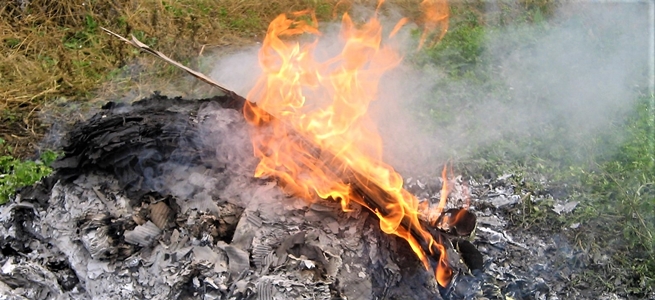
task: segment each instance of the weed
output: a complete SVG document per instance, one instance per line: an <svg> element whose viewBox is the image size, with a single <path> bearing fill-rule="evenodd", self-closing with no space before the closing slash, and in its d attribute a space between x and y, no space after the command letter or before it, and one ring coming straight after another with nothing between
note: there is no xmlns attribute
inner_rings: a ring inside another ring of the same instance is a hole
<svg viewBox="0 0 655 300"><path fill-rule="evenodd" d="M0 204L6 203L17 188L33 184L42 178L50 174L53 170L48 166L59 156L56 152L48 150L41 154L40 159L36 161L26 160L22 161L10 155L6 155L0 156ZM0 148L7 148L4 150L10 152L13 150L9 147L4 145L5 141L0 138Z"/></svg>
<svg viewBox="0 0 655 300"><path fill-rule="evenodd" d="M6 38L4 41L6 47L11 48L16 48L21 44L21 40L16 38Z"/></svg>
<svg viewBox="0 0 655 300"><path fill-rule="evenodd" d="M68 28L63 29L69 33L64 37L62 42L64 46L69 49L80 49L84 47L93 47L98 40L96 34L98 24L95 20L91 15L86 15L85 20L85 26L82 30L74 31Z"/></svg>

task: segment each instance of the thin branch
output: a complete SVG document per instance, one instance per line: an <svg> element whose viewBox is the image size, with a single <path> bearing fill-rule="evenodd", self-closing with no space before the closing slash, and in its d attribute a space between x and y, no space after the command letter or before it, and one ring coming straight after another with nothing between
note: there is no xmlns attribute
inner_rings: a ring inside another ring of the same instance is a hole
<svg viewBox="0 0 655 300"><path fill-rule="evenodd" d="M239 98L244 99L244 98L232 91L224 87L218 83L207 76L199 72L193 70L170 58L164 54L151 48L137 39L136 37L132 35L132 39L130 40L103 27L99 27L104 31L109 34L121 40L126 43L131 45L143 51L151 54L185 71L191 75L195 77L204 82L214 86L221 90L225 94L230 96Z"/></svg>

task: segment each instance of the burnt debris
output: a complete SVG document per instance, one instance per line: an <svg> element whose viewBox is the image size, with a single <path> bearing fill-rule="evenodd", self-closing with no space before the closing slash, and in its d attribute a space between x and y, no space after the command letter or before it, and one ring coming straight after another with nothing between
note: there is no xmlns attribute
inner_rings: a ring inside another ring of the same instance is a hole
<svg viewBox="0 0 655 300"><path fill-rule="evenodd" d="M403 239L383 234L373 214L355 204L350 212L343 212L338 202L320 200L311 204L283 193L273 181L253 179L252 174L256 162L242 113L243 99L223 96L200 100L187 100L156 95L130 105L110 103L90 119L78 124L69 134L64 145L65 156L55 164L56 173L33 186L22 189L0 212L0 294L11 299L90 299L94 298L147 299L438 299L565 299L588 296L567 284L589 260L571 248L561 249L566 242L553 237L513 231L505 217L512 206L523 201L534 201L521 195L505 182L468 182L474 221L467 215L447 229L431 228L447 242L449 254L453 252L455 276L448 287L440 288ZM408 178L405 187L421 198L433 202L438 201L439 178ZM455 201L445 212L458 216L461 203Z"/></svg>
<svg viewBox="0 0 655 300"><path fill-rule="evenodd" d="M6 295L36 299L67 298L138 298L273 299L350 299L439 297L435 282L414 257L406 244L380 232L376 220L360 207L344 214L337 203L326 201L310 204L282 193L272 181L252 179L252 172L256 161L252 154L247 125L238 109L244 104L227 96L201 100L186 100L154 95L132 105L108 104L92 118L79 124L70 132L64 145L65 156L56 162L54 175L39 184L22 190L11 203L4 207L1 216L4 226L0 229L1 255L0 291Z"/></svg>

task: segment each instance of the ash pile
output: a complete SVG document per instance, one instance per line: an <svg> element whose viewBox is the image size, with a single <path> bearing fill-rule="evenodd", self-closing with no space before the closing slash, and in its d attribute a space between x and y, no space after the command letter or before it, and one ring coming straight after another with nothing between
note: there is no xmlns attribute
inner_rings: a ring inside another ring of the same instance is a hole
<svg viewBox="0 0 655 300"><path fill-rule="evenodd" d="M470 209L479 217L474 244L484 257L484 270L455 277L447 290L441 289L404 240L382 233L375 215L354 205L353 211L343 212L338 202L322 201L311 203L283 194L274 180L255 179L252 175L257 162L253 155L247 124L239 111L244 103L226 96L200 100L171 99L156 94L131 105L106 104L100 112L71 131L64 146L65 156L55 163L55 173L33 186L22 189L10 203L2 207L0 215L0 293L7 299L447 299L603 299L599 291L581 290L572 285L579 271L591 263L590 258L574 250L557 234L521 231L511 226L512 216L518 215L517 204L523 201L539 201L539 197L525 195L502 177L479 182L458 178L452 182L450 209L462 204L460 200L470 198ZM438 202L443 181L437 177L415 177L406 179L406 188L421 199ZM556 209L565 214L575 208L575 203L562 203Z"/></svg>
<svg viewBox="0 0 655 300"><path fill-rule="evenodd" d="M341 211L339 203L326 201L311 203L283 194L273 180L254 179L252 175L257 162L253 155L247 124L238 110L244 104L226 96L200 100L172 99L155 94L130 106L108 103L100 112L71 131L64 146L65 156L54 163L55 173L32 187L23 188L9 204L2 207L0 237L0 291L8 299L367 299L383 298L407 299L440 297L434 277L429 275L404 241L381 232L377 218L360 208L347 213Z"/></svg>

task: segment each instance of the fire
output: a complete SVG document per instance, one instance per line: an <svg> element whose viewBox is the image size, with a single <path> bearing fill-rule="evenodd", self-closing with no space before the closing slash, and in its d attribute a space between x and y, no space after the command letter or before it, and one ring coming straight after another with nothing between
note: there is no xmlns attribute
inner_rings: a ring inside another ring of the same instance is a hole
<svg viewBox="0 0 655 300"><path fill-rule="evenodd" d="M356 25L347 13L343 15L340 34L343 44L340 54L324 61L318 61L314 56L320 34L314 14L310 10L280 15L271 22L259 53L259 61L264 73L246 97L257 105L247 101L243 111L247 120L258 127L252 136L256 156L261 159L255 171L257 177L275 176L286 191L310 200L316 196L340 201L343 209L348 211L352 200L376 213L380 220L380 227L385 233L397 235L407 240L426 268L431 269L427 255L440 254L436 272L439 284L445 286L449 283L452 273L446 260L446 252L440 241L435 241L419 222L419 200L403 188L403 179L393 168L382 161L382 143L373 123L367 115L369 104L376 99L380 78L386 71L400 64L401 56L391 48L383 45L382 25L375 16L364 24ZM367 195L379 196L383 204L379 207L372 207L352 190L354 183L367 190ZM312 43L300 43L289 38L308 34L316 37ZM416 236L429 243L430 253L425 253ZM372 185L382 188L383 192L368 188Z"/></svg>
<svg viewBox="0 0 655 300"><path fill-rule="evenodd" d="M447 0L425 0L421 2L421 9L423 13L423 17L422 20L424 29L419 42L419 49L428 41L427 45L430 47L434 45L441 40L448 31L449 22L449 8Z"/></svg>

